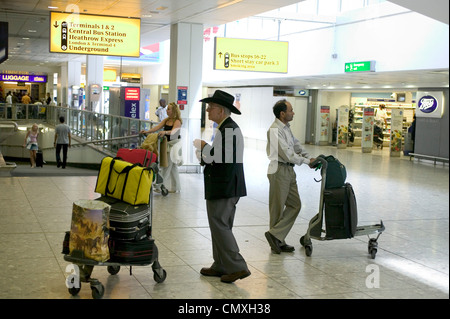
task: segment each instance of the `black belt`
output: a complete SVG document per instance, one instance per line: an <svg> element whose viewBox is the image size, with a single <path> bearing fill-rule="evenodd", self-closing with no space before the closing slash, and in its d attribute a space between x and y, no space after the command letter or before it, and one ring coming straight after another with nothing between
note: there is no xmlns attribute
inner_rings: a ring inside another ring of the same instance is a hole
<svg viewBox="0 0 450 319"><path fill-rule="evenodd" d="M296 165L292 163L279 162L281 161L277 162L280 164L289 166L293 167Z"/></svg>

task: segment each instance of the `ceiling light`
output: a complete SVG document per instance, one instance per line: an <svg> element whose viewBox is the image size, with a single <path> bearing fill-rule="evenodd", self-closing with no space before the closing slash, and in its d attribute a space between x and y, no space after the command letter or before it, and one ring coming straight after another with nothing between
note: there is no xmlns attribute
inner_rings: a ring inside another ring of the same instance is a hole
<svg viewBox="0 0 450 319"><path fill-rule="evenodd" d="M37 30L29 29L28 32L33 33L37 32Z"/></svg>
<svg viewBox="0 0 450 319"><path fill-rule="evenodd" d="M219 9L232 5L243 1L241 0L233 0L229 2L227 2L218 6L217 8Z"/></svg>
<svg viewBox="0 0 450 319"><path fill-rule="evenodd" d="M144 14L140 17L145 18L150 18L153 16L150 14Z"/></svg>
<svg viewBox="0 0 450 319"><path fill-rule="evenodd" d="M24 40L29 40L31 38L25 37L21 38Z"/></svg>
<svg viewBox="0 0 450 319"><path fill-rule="evenodd" d="M169 7L159 6L161 7L156 8L156 10L161 10L159 11L165 10Z"/></svg>
<svg viewBox="0 0 450 319"><path fill-rule="evenodd" d="M58 9L58 7L54 6L48 6L48 9Z"/></svg>

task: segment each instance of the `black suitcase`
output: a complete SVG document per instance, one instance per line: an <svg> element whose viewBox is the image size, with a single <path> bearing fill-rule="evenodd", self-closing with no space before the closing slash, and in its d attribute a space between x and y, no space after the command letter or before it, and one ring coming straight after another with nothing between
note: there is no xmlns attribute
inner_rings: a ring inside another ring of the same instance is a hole
<svg viewBox="0 0 450 319"><path fill-rule="evenodd" d="M149 264L156 260L157 256L157 249L155 244L154 246L154 239L147 237L141 240L137 241L130 241L116 240L110 237L108 242L110 255L110 259L109 262L113 262L129 264Z"/></svg>
<svg viewBox="0 0 450 319"><path fill-rule="evenodd" d="M326 237L330 239L341 239L354 237L358 221L357 218L357 208L355 195L351 184L346 182L343 187L331 189L325 189L323 195L325 214Z"/></svg>
<svg viewBox="0 0 450 319"><path fill-rule="evenodd" d="M138 241L151 235L151 212L149 204L135 205L131 205L125 202L106 196L102 196L96 200L99 200L105 202L111 206L109 218L110 228L110 237L117 240L133 240Z"/></svg>
<svg viewBox="0 0 450 319"><path fill-rule="evenodd" d="M38 150L36 153L36 167L43 167L43 165L44 163L42 150Z"/></svg>

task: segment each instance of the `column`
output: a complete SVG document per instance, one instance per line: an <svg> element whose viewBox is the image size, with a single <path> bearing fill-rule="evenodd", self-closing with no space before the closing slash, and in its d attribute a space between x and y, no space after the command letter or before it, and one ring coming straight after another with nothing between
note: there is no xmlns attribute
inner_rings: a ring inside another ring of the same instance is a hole
<svg viewBox="0 0 450 319"><path fill-rule="evenodd" d="M102 98L101 96L103 91L102 89L103 81L103 56L91 55L87 55L86 60L86 85L85 89L86 95L86 110L101 112ZM92 96L92 85L99 85L101 89L100 90L99 96Z"/></svg>
<svg viewBox="0 0 450 319"><path fill-rule="evenodd" d="M60 82L61 80L60 92L57 94L60 96L61 106L72 106L71 94L72 90L72 86L76 86L79 87L81 83L81 62L77 61L71 61L61 67L61 71Z"/></svg>
<svg viewBox="0 0 450 319"><path fill-rule="evenodd" d="M203 41L203 24L179 23L171 25L170 46L169 95L169 99L168 103L174 102L180 105L181 114L183 122L182 128L183 154L185 164L198 164L192 144L193 140L201 137L201 104L199 101L202 97L202 75ZM179 99L178 93L187 91L186 104L181 104L177 103Z"/></svg>

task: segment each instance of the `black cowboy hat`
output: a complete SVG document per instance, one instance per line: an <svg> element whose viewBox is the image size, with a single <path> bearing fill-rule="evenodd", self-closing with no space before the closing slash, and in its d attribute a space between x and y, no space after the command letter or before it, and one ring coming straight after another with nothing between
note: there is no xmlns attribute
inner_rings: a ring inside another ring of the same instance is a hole
<svg viewBox="0 0 450 319"><path fill-rule="evenodd" d="M241 112L233 105L234 101L234 97L228 93L220 90L216 90L213 95L212 97L208 97L200 100L200 102L210 103L211 102L216 103L222 106L227 108L233 113L237 114L241 114Z"/></svg>

